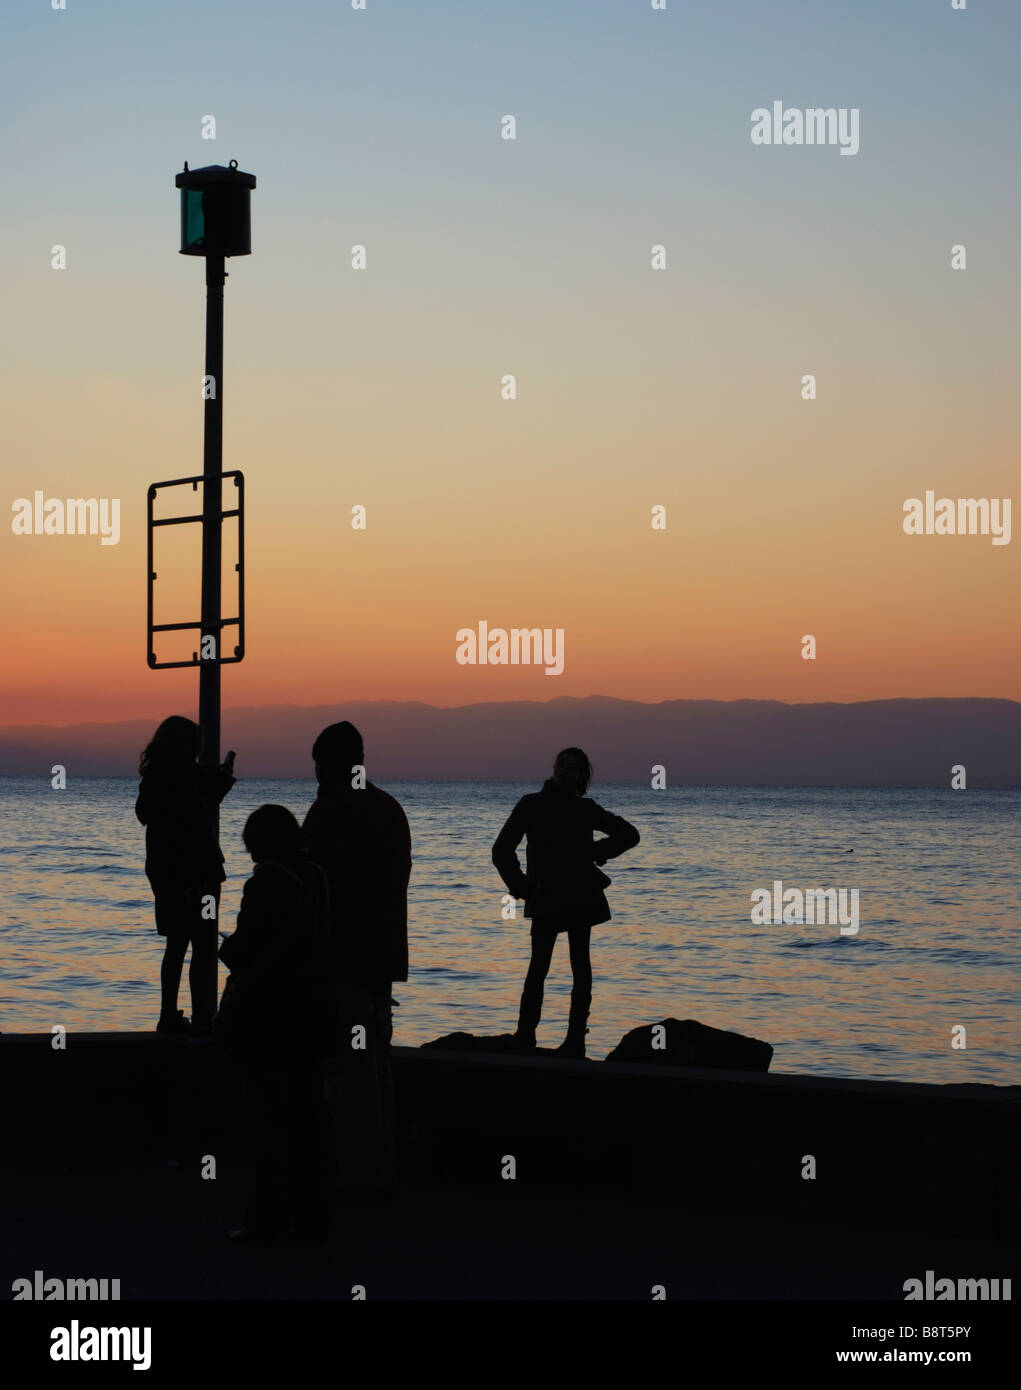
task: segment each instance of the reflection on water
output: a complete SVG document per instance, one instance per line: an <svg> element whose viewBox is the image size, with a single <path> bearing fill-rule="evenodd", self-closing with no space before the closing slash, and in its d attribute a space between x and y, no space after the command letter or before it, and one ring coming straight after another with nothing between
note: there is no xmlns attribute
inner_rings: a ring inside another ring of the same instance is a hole
<svg viewBox="0 0 1021 1390"><path fill-rule="evenodd" d="M594 996L589 1055L603 1057L629 1028L670 1015L763 1037L775 1046L774 1071L924 1080L1017 1083L1018 855L1016 828L1021 792L592 787L594 799L632 821L643 834L639 848L608 866L613 921L593 931ZM135 780L71 778L66 792L51 791L48 778L0 778L0 1026L6 1031L153 1029L158 1012L160 946L143 869L144 831L134 817ZM501 920L502 885L489 859L493 839L524 785L407 782L388 786L405 807L411 825L414 863L410 897L412 979L397 989L396 1042L414 1045L449 1031L511 1032L528 957L528 922ZM751 893L776 881L790 887L859 889L860 930L852 938L829 926L751 924ZM230 931L249 864L239 838L244 819L257 805L275 800L301 816L315 794L312 781L241 781L223 804L222 842L228 863L221 926ZM555 953L538 1041L555 1045L566 1029L570 976L565 943ZM951 1050L951 1028L967 1027L967 1050Z"/></svg>

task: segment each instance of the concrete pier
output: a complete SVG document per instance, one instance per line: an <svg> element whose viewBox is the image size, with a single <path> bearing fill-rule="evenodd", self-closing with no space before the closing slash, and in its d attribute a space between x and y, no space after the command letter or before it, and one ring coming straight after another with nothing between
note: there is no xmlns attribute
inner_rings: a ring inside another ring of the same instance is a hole
<svg viewBox="0 0 1021 1390"><path fill-rule="evenodd" d="M409 1190L467 1192L490 1199L590 1197L671 1204L681 1210L717 1212L728 1219L853 1220L870 1225L1002 1239L1019 1232L1018 1142L1021 1087L918 1084L511 1056L396 1047L393 1054L404 1184ZM212 1040L169 1039L151 1034L68 1034L64 1050L54 1048L51 1035L0 1035L5 1125L2 1166L28 1172L108 1171L119 1166L191 1164L210 1152L224 1165L246 1164L234 1064ZM505 1155L515 1157L515 1180L500 1177ZM802 1177L813 1157L816 1177Z"/></svg>

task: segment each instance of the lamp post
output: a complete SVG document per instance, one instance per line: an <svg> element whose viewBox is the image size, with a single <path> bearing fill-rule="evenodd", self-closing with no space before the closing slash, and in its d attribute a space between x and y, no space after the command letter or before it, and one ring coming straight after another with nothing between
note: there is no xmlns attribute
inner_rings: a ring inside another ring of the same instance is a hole
<svg viewBox="0 0 1021 1390"><path fill-rule="evenodd" d="M250 194L257 182L253 175L240 171L233 159L228 167L216 165L189 171L187 162L175 181L181 192L181 254L206 258L206 302L203 475L149 486L148 575L149 666L199 664L199 720L202 736L201 763L212 768L220 764L221 663L241 660L244 654L243 555L243 478L237 471L231 475L238 494L237 508L224 511L222 491L223 332L223 293L226 257L250 254ZM153 559L154 527L165 525L185 525L194 521L202 525L200 621L155 625L153 619L153 584L157 577ZM238 617L224 619L221 608L222 525L225 515L238 518ZM203 495L201 516L153 517L154 500L160 488L190 484L194 492L201 480ZM153 647L154 633L191 628L200 631L200 645L191 662L159 662ZM217 956L210 957L208 978L192 984L193 1001L204 997L210 1018L217 1002ZM222 631L236 623L239 639L230 654L222 652ZM209 809L218 843L219 837L219 806L215 799ZM215 891L219 915L219 884Z"/></svg>
<svg viewBox="0 0 1021 1390"><path fill-rule="evenodd" d="M199 678L199 722L203 737L202 763L213 767L220 763L221 567L222 499L221 491L223 383L223 289L226 276L225 257L251 254L250 193L256 186L255 176L238 170L236 159L227 167L215 165L189 171L187 161L174 182L181 191L181 254L206 258L206 306L201 596L201 640Z"/></svg>

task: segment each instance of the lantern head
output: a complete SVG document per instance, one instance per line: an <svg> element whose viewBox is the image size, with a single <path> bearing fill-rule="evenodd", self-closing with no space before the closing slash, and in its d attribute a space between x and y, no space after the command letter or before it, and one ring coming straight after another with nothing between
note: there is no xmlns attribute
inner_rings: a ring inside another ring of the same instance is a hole
<svg viewBox="0 0 1021 1390"><path fill-rule="evenodd" d="M203 256L235 256L251 254L250 192L257 185L255 176L239 170L235 159L227 167L214 165L194 170L185 169L176 176L175 184L181 191L181 254Z"/></svg>

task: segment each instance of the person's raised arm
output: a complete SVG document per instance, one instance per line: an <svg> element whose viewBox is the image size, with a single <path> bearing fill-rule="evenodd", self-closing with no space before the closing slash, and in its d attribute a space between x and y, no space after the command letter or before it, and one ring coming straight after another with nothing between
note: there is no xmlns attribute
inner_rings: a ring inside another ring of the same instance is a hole
<svg viewBox="0 0 1021 1390"><path fill-rule="evenodd" d="M235 758L235 750L230 750L227 754L225 760L217 770L218 776L218 783L217 787L218 799L221 803L235 783L236 779L233 774Z"/></svg>
<svg viewBox="0 0 1021 1390"><path fill-rule="evenodd" d="M195 764L195 774L200 794L208 808L213 809L222 802L236 781L233 775L233 759L229 755L229 760L215 767L199 764Z"/></svg>

